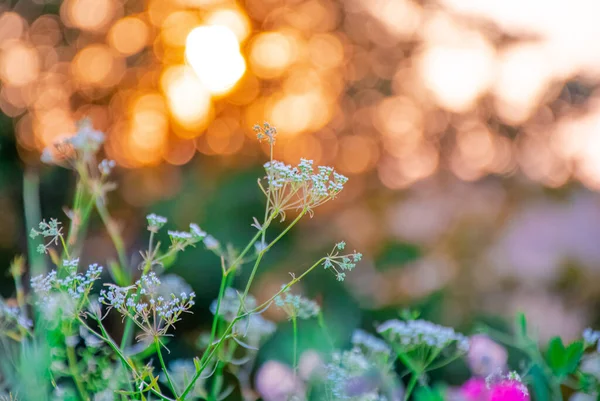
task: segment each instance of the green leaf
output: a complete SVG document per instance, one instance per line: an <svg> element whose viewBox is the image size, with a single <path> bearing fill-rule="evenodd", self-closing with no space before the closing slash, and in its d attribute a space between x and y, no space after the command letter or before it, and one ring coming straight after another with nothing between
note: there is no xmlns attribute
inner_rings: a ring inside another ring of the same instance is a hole
<svg viewBox="0 0 600 401"><path fill-rule="evenodd" d="M551 400L550 388L547 380L544 374L543 370L540 366L536 364L531 367L529 374L531 378L533 392L535 395L534 400Z"/></svg>
<svg viewBox="0 0 600 401"><path fill-rule="evenodd" d="M516 325L517 333L520 338L526 338L528 337L527 324L526 318L524 314L522 313L517 313L516 318Z"/></svg>
<svg viewBox="0 0 600 401"><path fill-rule="evenodd" d="M546 355L546 359L550 368L554 374L559 374L563 369L565 365L566 359L566 350L561 338L559 337L554 337L549 341L548 349Z"/></svg>
<svg viewBox="0 0 600 401"><path fill-rule="evenodd" d="M575 341L568 346L565 353L565 359L563 369L563 374L568 375L574 373L577 368L578 367L584 352L584 345L582 341Z"/></svg>

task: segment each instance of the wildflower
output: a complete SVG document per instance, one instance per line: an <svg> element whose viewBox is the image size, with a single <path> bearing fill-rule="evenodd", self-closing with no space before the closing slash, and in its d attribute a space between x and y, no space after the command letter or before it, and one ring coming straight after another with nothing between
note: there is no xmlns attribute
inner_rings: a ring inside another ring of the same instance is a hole
<svg viewBox="0 0 600 401"><path fill-rule="evenodd" d="M100 291L99 301L111 309L115 309L125 317L131 318L144 333L137 338L161 336L166 335L170 327L180 320L182 313L191 313L190 309L194 304L195 292L187 293L183 292L179 295L171 294L168 298L157 294L162 283L153 271L142 276L133 286L121 287L112 284L108 285L109 289Z"/></svg>
<svg viewBox="0 0 600 401"><path fill-rule="evenodd" d="M470 344L469 351L467 355L467 360L470 368L473 373L479 376L487 376L499 369L503 369L507 363L508 355L505 348L484 335L475 335L470 338Z"/></svg>
<svg viewBox="0 0 600 401"><path fill-rule="evenodd" d="M335 274L338 281L343 281L346 275L345 271L350 271L354 269L356 265L362 258L362 254L355 251L350 254L340 255L339 251L344 249L346 243L342 241L334 246L333 250L328 254L323 263L324 268L332 270Z"/></svg>
<svg viewBox="0 0 600 401"><path fill-rule="evenodd" d="M379 387L381 383L380 374L385 372L381 372L381 368L372 362L360 349L356 347L348 351L340 351L332 353L332 362L326 365L327 379L327 384L335 400L362 401L370 400L383 401L388 400L380 394Z"/></svg>
<svg viewBox="0 0 600 401"><path fill-rule="evenodd" d="M258 141L267 140L271 146L275 143L277 131L275 127L272 127L268 122L264 122L262 127L258 124L254 125L253 130L256 132Z"/></svg>
<svg viewBox="0 0 600 401"><path fill-rule="evenodd" d="M47 164L66 165L73 163L79 160L87 162L91 161L103 143L105 138L104 134L100 131L93 129L92 122L88 119L83 119L78 124L78 128L77 132L66 139L56 142L43 150L41 157L41 161Z"/></svg>
<svg viewBox="0 0 600 401"><path fill-rule="evenodd" d="M167 218L151 213L146 216L146 217L148 224L148 228L147 226L148 231L156 233L157 232L167 223Z"/></svg>
<svg viewBox="0 0 600 401"><path fill-rule="evenodd" d="M436 349L443 349L455 343L459 352L467 352L469 349L469 341L464 335L457 333L451 328L442 326L423 320L416 320L402 321L394 319L385 322L378 327L377 331L385 336L391 342L397 344L399 348L408 351L424 346Z"/></svg>
<svg viewBox="0 0 600 401"><path fill-rule="evenodd" d="M195 238L199 240L204 239L207 235L206 231L201 230L199 226L194 223L192 223L188 226L190 226L190 232L194 238Z"/></svg>
<svg viewBox="0 0 600 401"><path fill-rule="evenodd" d="M460 387L459 394L464 401L489 401L489 390L486 383L485 379L481 378L473 377L466 382Z"/></svg>
<svg viewBox="0 0 600 401"><path fill-rule="evenodd" d="M354 346L362 349L368 353L376 354L389 355L392 351L390 347L381 339L374 336L362 330L358 329L353 332L351 341Z"/></svg>
<svg viewBox="0 0 600 401"><path fill-rule="evenodd" d="M73 258L75 259L67 260L63 260L63 267L70 271L76 271L78 267L79 262L79 258Z"/></svg>
<svg viewBox="0 0 600 401"><path fill-rule="evenodd" d="M218 240L216 239L211 235L206 235L203 241L203 242L206 248L210 250L215 250L219 248L220 244Z"/></svg>
<svg viewBox="0 0 600 401"><path fill-rule="evenodd" d="M286 289L284 296L278 295L274 300L276 305L285 311L290 319L300 318L301 319L307 319L316 316L320 313L320 306L315 302L298 295L292 295Z"/></svg>
<svg viewBox="0 0 600 401"><path fill-rule="evenodd" d="M489 401L530 401L530 396L527 387L522 383L519 375L515 372L512 372L497 382L489 385L490 392Z"/></svg>
<svg viewBox="0 0 600 401"><path fill-rule="evenodd" d="M313 209L336 197L342 190L348 179L334 171L332 167L324 166L318 166L316 173L313 168L313 160L302 159L296 168L278 161L270 161L265 164L267 186L266 190L259 181L262 191L268 197L270 212L279 214L284 221L286 211L304 209L312 213Z"/></svg>
<svg viewBox="0 0 600 401"><path fill-rule="evenodd" d="M31 279L31 286L38 298L37 304L49 302L51 293L56 291L67 293L73 300L77 301L87 298L95 281L102 275L103 267L93 263L84 274L77 273L76 269L69 269L69 274L63 278L59 278L55 269L46 275L39 275ZM78 263L78 259L73 262L68 262L71 266Z"/></svg>
<svg viewBox="0 0 600 401"><path fill-rule="evenodd" d="M58 245L60 240L62 236L62 230L61 223L57 219L51 218L47 223L46 219L41 221L38 226L38 230L32 228L30 232L30 238L34 239L40 236L46 238L50 238L49 242L42 244L38 245L37 251L40 253L47 253L47 249L53 244Z"/></svg>
<svg viewBox="0 0 600 401"><path fill-rule="evenodd" d="M177 275L173 274L168 274L160 277L160 283L156 289L157 296L161 296L164 298L169 298L171 294L180 294L184 293L188 294L192 292L191 286L181 277Z"/></svg>
<svg viewBox="0 0 600 401"><path fill-rule="evenodd" d="M114 160L110 160L104 159L99 163L98 168L98 169L102 175L106 176L110 174L112 170L116 165L116 164Z"/></svg>

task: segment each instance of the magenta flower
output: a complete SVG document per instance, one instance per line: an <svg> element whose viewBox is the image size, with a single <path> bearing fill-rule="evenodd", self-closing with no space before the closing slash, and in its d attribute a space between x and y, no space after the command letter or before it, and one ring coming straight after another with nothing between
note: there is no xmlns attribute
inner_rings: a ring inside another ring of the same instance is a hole
<svg viewBox="0 0 600 401"><path fill-rule="evenodd" d="M493 385L490 390L490 394L489 401L530 401L530 397L527 388L524 384L517 380L508 379L510 380L504 380L498 383Z"/></svg>
<svg viewBox="0 0 600 401"><path fill-rule="evenodd" d="M489 391L483 378L473 377L464 383L461 387L459 392L462 400L463 399L466 401L489 401Z"/></svg>

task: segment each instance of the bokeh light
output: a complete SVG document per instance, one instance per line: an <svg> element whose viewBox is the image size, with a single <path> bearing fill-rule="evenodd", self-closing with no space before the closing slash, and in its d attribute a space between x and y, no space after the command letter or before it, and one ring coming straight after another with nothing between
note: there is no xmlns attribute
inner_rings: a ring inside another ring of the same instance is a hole
<svg viewBox="0 0 600 401"><path fill-rule="evenodd" d="M204 86L213 94L220 95L224 94L231 90L243 75L246 68L245 60L240 52L238 40L235 34L230 28L219 25L197 27L187 35L185 55L187 60Z"/></svg>

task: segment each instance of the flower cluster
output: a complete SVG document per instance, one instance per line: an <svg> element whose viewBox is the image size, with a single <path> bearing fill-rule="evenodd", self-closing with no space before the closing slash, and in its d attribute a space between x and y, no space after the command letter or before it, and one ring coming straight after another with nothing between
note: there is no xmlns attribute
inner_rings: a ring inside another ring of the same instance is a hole
<svg viewBox="0 0 600 401"><path fill-rule="evenodd" d="M285 211L305 209L312 213L312 209L336 197L342 190L348 179L344 176L335 172L332 167L320 166L314 171L312 160L302 159L296 168L279 161L269 161L264 166L266 171L267 189L261 187L268 199L270 212L279 213L285 219Z"/></svg>
<svg viewBox="0 0 600 401"><path fill-rule="evenodd" d="M67 260L63 262L63 266L67 267L67 275L61 278L55 269L46 275L39 275L31 279L31 286L38 298L37 302L47 304L51 303L51 294L57 291L67 293L72 300L79 301L87 298L95 281L100 278L104 267L97 264L89 265L88 269L85 274L77 273L77 267L78 259L71 261Z"/></svg>
<svg viewBox="0 0 600 401"><path fill-rule="evenodd" d="M391 354L392 350L386 342L381 339L374 336L360 329L357 329L353 332L351 341L354 347L358 347L368 354L379 354L387 356Z"/></svg>
<svg viewBox="0 0 600 401"><path fill-rule="evenodd" d="M167 222L168 221L166 217L160 216L153 213L146 215L147 223L148 221L148 225L147 227L148 231L156 233L157 232L164 226Z"/></svg>
<svg viewBox="0 0 600 401"><path fill-rule="evenodd" d="M272 126L268 123L264 122L262 126L258 124L254 125L253 130L256 132L258 140L260 141L267 140L271 146L274 145L276 137L277 132L276 128Z"/></svg>
<svg viewBox="0 0 600 401"><path fill-rule="evenodd" d="M80 159L88 162L104 142L105 138L105 134L93 128L91 121L87 119L82 119L78 125L78 130L75 134L68 138L55 143L44 149L41 157L41 161L48 164L64 165L75 160Z"/></svg>
<svg viewBox="0 0 600 401"><path fill-rule="evenodd" d="M290 319L300 318L301 319L307 319L316 316L320 313L320 306L314 301L303 297L299 295L293 295L286 290L283 296L279 295L274 300L276 305L282 309L283 309ZM284 289L287 286L283 286Z"/></svg>
<svg viewBox="0 0 600 401"><path fill-rule="evenodd" d="M459 333L457 333L451 328L442 326L423 320L416 320L402 321L394 319L385 322L378 327L377 331L386 337L392 343L396 345L404 351L409 351L424 346L440 350L445 348L455 343L460 352L467 352L469 349L469 341L467 337Z"/></svg>
<svg viewBox="0 0 600 401"><path fill-rule="evenodd" d="M511 372L506 375L500 373L492 374L485 379L473 377L463 384L458 392L460 398L466 401L530 401L530 396L527 387L522 383L519 375L515 372Z"/></svg>
<svg viewBox="0 0 600 401"><path fill-rule="evenodd" d="M201 241L205 242L207 237L207 233L200 229L198 225L194 223L189 224L190 230L188 231L174 231L170 230L167 232L171 241L171 246L178 250L182 250L189 246Z"/></svg>
<svg viewBox="0 0 600 401"><path fill-rule="evenodd" d="M41 221L38 226L38 230L32 228L30 232L30 238L34 239L40 236L51 239L45 244L40 244L37 249L39 253L47 253L49 248L52 244L57 245L59 244L59 241L62 236L62 230L61 223L57 219L51 218L47 223L46 219Z"/></svg>
<svg viewBox="0 0 600 401"><path fill-rule="evenodd" d="M178 295L172 294L167 298L157 294L162 283L153 271L142 276L133 286L121 287L109 283L109 289L100 291L99 302L107 306L111 309L117 309L123 316L131 318L147 337L163 336L167 334L168 329L176 323L184 312L190 313L190 309L194 304L195 292L187 293L183 292Z"/></svg>
<svg viewBox="0 0 600 401"><path fill-rule="evenodd" d="M331 363L326 365L327 379L327 383L329 390L333 396L332 400L363 401L387 401L386 397L380 394L379 381L375 379L374 374L378 368L360 349L355 347L352 350L333 353Z"/></svg>
<svg viewBox="0 0 600 401"><path fill-rule="evenodd" d="M346 275L345 271L351 271L362 258L362 254L355 251L353 253L340 255L340 251L344 250L346 244L343 241L336 244L332 251L328 254L323 263L324 269L331 269L335 274L338 281L343 281Z"/></svg>

